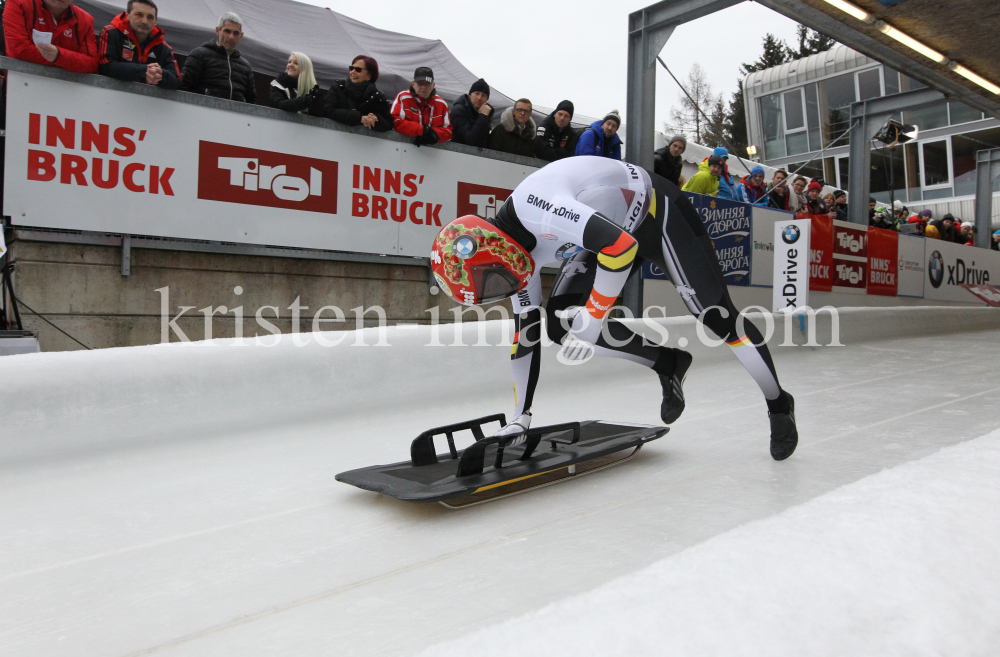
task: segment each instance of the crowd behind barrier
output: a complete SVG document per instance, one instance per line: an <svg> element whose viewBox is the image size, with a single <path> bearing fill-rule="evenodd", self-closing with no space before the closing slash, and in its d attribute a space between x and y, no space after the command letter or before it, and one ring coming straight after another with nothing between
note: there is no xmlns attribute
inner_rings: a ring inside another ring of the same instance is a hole
<svg viewBox="0 0 1000 657"><path fill-rule="evenodd" d="M574 104L564 99L539 127L531 116L532 102L524 97L502 113L494 126L494 109L488 104L490 88L483 79L475 81L468 92L450 103L436 93L433 70L427 66L417 66L409 89L403 90L390 102L377 87L378 63L371 56L359 55L350 63L347 76L324 91L317 83L308 53L290 52L287 67L272 80L267 104L282 110L325 117L351 127L360 125L379 132L394 130L411 138L417 147L449 141L550 161L574 155L594 155L621 160L621 140L617 134L622 119L616 109L581 132L571 126ZM245 32L242 18L232 11L219 16L215 38L194 49L179 68L162 28L157 25L159 10L155 0L128 0L123 12L100 32L99 46L92 16L69 0L7 0L3 9L4 44L9 57L81 73L98 73L122 80L249 103L258 103L253 68L238 48Z"/></svg>

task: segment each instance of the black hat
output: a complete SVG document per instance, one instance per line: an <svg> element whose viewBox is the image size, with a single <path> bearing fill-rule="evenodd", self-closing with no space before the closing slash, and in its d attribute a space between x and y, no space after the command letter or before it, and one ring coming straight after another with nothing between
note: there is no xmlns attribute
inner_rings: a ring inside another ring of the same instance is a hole
<svg viewBox="0 0 1000 657"><path fill-rule="evenodd" d="M413 81L417 82L421 81L432 82L434 81L433 70L429 67L418 67L415 71Z"/></svg>
<svg viewBox="0 0 1000 657"><path fill-rule="evenodd" d="M724 166L725 162L723 158L717 155L712 155L708 160L708 165L715 165Z"/></svg>
<svg viewBox="0 0 1000 657"><path fill-rule="evenodd" d="M572 102L568 100L563 100L556 106L555 112L562 111L569 112L571 119L574 113L574 106Z"/></svg>
<svg viewBox="0 0 1000 657"><path fill-rule="evenodd" d="M489 98L490 92L490 86L481 78L473 83L469 91L469 94L473 93L478 91L483 93Z"/></svg>

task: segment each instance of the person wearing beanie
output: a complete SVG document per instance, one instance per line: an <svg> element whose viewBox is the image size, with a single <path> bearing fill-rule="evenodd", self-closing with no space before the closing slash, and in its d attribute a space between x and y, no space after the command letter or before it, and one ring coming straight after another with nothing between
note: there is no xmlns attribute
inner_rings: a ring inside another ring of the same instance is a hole
<svg viewBox="0 0 1000 657"><path fill-rule="evenodd" d="M699 171L691 177L683 187L683 191L688 192L713 196L717 196L719 185L719 179L722 174L724 163L723 159L714 155L702 161L699 165Z"/></svg>
<svg viewBox="0 0 1000 657"><path fill-rule="evenodd" d="M959 231L955 227L955 217L950 213L946 213L941 219L933 220L928 223L929 226L934 226L938 231L941 240L951 242L957 242L961 238Z"/></svg>
<svg viewBox="0 0 1000 657"><path fill-rule="evenodd" d="M687 138L682 134L673 135L665 146L654 153L654 172L678 186L683 187L686 181L682 173L683 163L681 156L687 146Z"/></svg>
<svg viewBox="0 0 1000 657"><path fill-rule="evenodd" d="M491 127L491 120L495 110L487 102L490 95L490 87L482 77L472 84L468 94L462 95L454 101L451 111L451 117L453 129L452 138L454 142L483 148L487 148Z"/></svg>
<svg viewBox="0 0 1000 657"><path fill-rule="evenodd" d="M621 139L616 134L621 124L621 120L618 110L611 110L603 119L593 122L580 136L575 153L577 155L587 155L603 157L621 161Z"/></svg>
<svg viewBox="0 0 1000 657"><path fill-rule="evenodd" d="M823 185L816 180L811 180L806 189L806 194L809 214L814 215L826 215L829 211L820 197Z"/></svg>
<svg viewBox="0 0 1000 657"><path fill-rule="evenodd" d="M848 221L848 209L847 192L839 189L834 191L833 195L835 200L835 206L831 209L835 209L837 214L836 219L840 221Z"/></svg>
<svg viewBox="0 0 1000 657"><path fill-rule="evenodd" d="M531 116L532 110L532 103L526 98L520 98L513 107L509 107L503 111L500 122L491 132L489 142L489 148L502 152L530 157L534 156L534 143L537 127Z"/></svg>
<svg viewBox="0 0 1000 657"><path fill-rule="evenodd" d="M736 187L736 200L745 203L755 204L766 195L766 191L764 183L765 171L761 165L755 165L751 170L750 175L744 177Z"/></svg>
<svg viewBox="0 0 1000 657"><path fill-rule="evenodd" d="M732 200L736 200L736 183L729 171L728 166L729 151L724 147L716 147L713 151L713 156L721 158L723 163L722 173L719 179L718 198Z"/></svg>
<svg viewBox="0 0 1000 657"><path fill-rule="evenodd" d="M545 118L537 129L534 144L534 151L535 157L550 162L575 155L579 135L571 125L571 121L574 113L574 104L568 100L563 100L557 105L556 109Z"/></svg>

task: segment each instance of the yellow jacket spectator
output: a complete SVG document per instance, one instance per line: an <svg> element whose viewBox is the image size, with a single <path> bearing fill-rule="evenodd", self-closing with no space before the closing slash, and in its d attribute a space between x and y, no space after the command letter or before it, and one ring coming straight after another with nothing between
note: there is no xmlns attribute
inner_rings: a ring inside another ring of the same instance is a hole
<svg viewBox="0 0 1000 657"><path fill-rule="evenodd" d="M713 196L717 196L719 185L719 179L722 174L723 166L722 158L714 155L699 164L699 171L691 177L683 187L683 191Z"/></svg>

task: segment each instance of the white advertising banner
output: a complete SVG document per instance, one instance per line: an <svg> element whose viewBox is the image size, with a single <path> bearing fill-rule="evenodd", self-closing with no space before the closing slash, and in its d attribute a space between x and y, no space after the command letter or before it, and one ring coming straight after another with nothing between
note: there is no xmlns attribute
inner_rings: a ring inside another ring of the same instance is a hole
<svg viewBox="0 0 1000 657"><path fill-rule="evenodd" d="M788 220L794 218L793 213L773 209L754 206L752 210L752 240L750 285L770 287L773 283L773 275L775 247L774 241L775 235L774 224L778 221Z"/></svg>
<svg viewBox="0 0 1000 657"><path fill-rule="evenodd" d="M13 72L8 79L4 212L18 225L384 254L427 257L438 227L463 214L491 215L518 183L536 168L497 160L221 110Z"/></svg>
<svg viewBox="0 0 1000 657"><path fill-rule="evenodd" d="M979 299L962 286L963 284L990 285L1000 280L1000 252L936 240L928 239L925 245L926 280L924 286L924 298L972 303L982 303Z"/></svg>
<svg viewBox="0 0 1000 657"><path fill-rule="evenodd" d="M898 280L897 296L924 298L924 283L926 275L925 244L930 241L925 238L904 234L900 234L898 238Z"/></svg>
<svg viewBox="0 0 1000 657"><path fill-rule="evenodd" d="M789 312L808 305L810 241L811 219L776 221L774 225L773 241L775 248L773 271L773 294L772 311L777 312Z"/></svg>

